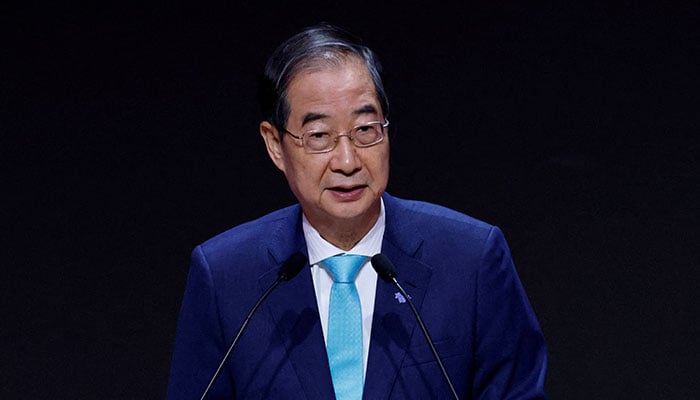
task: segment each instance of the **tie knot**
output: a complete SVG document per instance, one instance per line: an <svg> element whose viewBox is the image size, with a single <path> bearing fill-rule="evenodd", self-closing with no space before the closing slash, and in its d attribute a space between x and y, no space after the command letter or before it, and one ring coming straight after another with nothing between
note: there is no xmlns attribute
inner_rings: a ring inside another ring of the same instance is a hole
<svg viewBox="0 0 700 400"><path fill-rule="evenodd" d="M354 281L360 268L364 263L368 257L354 254L343 254L323 259L322 263L331 274L333 277L333 281L339 283L349 283Z"/></svg>

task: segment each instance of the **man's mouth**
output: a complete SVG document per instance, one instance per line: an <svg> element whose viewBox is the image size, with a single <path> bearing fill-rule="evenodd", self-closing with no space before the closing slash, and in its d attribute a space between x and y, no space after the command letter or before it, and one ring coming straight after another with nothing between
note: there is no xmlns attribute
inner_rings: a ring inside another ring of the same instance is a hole
<svg viewBox="0 0 700 400"><path fill-rule="evenodd" d="M331 190L339 192L347 193L360 189L364 187L363 185L356 185L358 186L342 187L334 187L328 188Z"/></svg>

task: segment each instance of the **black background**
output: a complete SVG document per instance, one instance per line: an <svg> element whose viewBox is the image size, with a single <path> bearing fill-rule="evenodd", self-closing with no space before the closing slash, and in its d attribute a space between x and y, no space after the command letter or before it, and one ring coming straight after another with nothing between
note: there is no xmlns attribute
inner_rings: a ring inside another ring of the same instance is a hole
<svg viewBox="0 0 700 400"><path fill-rule="evenodd" d="M283 178L268 159L257 131L256 79L267 56L280 41L305 26L324 20L350 28L378 53L386 69L391 108L392 174L389 190L393 195L440 203L500 226L507 236L520 275L548 341L550 358L547 386L551 399L638 398L687 399L697 395L699 242L698 171L700 13L697 3L581 2L480 2L420 5L304 1L283 5L269 3L174 5L168 3L0 6L0 131L1 135L3 274L0 370L1 398L51 398L150 399L164 396L176 323L192 247L214 234L294 202Z"/></svg>

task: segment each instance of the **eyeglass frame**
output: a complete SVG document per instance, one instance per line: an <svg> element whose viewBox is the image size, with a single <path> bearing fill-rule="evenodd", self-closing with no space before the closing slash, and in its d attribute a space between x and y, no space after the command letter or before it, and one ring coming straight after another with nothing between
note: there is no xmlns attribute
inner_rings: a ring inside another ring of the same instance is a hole
<svg viewBox="0 0 700 400"><path fill-rule="evenodd" d="M305 132L300 135L296 135L285 128L279 129L283 132L290 135L293 139L301 140L302 147L307 154L324 154L332 151L337 147L340 137L348 137L355 147L362 148L367 148L383 142L385 136L384 129L389 126L389 119L384 118L385 122L377 121L373 121L356 125L351 130L344 132L338 132L322 130L313 130ZM304 146L304 136L309 134L320 133L318 132L336 133L333 137L334 145L328 149L320 151L313 151ZM356 128L373 124L380 124L381 135L378 141L365 145L355 141L353 136L351 134Z"/></svg>

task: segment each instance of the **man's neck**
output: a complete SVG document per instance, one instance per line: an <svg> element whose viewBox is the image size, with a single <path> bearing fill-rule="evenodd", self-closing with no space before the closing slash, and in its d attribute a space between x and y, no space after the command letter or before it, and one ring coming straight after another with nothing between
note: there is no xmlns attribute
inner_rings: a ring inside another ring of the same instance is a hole
<svg viewBox="0 0 700 400"><path fill-rule="evenodd" d="M376 223L378 219L380 211L378 207L376 212L361 216L357 218L348 220L323 220L317 221L307 217L309 222L318 232L322 238L331 244L343 250L350 250L369 232Z"/></svg>
<svg viewBox="0 0 700 400"><path fill-rule="evenodd" d="M331 224L316 228L323 239L343 250L350 250L365 236L376 222L377 218L375 217L372 221L368 221L364 223L336 224Z"/></svg>

